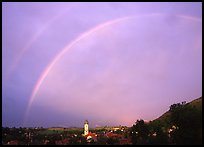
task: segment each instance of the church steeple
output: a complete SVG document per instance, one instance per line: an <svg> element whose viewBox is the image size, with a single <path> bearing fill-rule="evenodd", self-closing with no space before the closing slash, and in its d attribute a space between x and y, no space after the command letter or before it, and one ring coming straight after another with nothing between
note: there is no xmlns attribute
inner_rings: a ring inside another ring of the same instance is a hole
<svg viewBox="0 0 204 147"><path fill-rule="evenodd" d="M84 135L87 135L88 133L88 120L85 120L84 125Z"/></svg>

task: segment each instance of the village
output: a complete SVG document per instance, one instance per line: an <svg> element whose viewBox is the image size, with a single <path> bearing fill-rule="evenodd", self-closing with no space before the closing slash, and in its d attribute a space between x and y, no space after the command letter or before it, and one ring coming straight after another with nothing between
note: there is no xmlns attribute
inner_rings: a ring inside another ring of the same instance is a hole
<svg viewBox="0 0 204 147"><path fill-rule="evenodd" d="M103 127L89 128L88 122L87 119L84 123L84 127L82 128L59 128L61 127L46 128L39 127L33 128L3 128L2 135L3 137L2 144L7 145L42 145L40 144L49 145L69 145L74 144L78 145L83 144L90 144L111 145L116 144L123 145L132 144L129 134L129 128L125 126L107 127Z"/></svg>

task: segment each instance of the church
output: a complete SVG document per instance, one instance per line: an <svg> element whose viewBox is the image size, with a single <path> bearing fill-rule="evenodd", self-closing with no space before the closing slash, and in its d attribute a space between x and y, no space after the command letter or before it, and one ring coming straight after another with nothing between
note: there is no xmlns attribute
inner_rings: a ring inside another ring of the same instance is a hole
<svg viewBox="0 0 204 147"><path fill-rule="evenodd" d="M84 125L84 136L85 136L89 133L88 128L88 120L85 120Z"/></svg>
<svg viewBox="0 0 204 147"><path fill-rule="evenodd" d="M83 136L86 138L87 142L88 142L95 141L93 142L97 141L97 137L96 133L93 133L89 132L88 127L88 120L85 120L84 125L84 132Z"/></svg>

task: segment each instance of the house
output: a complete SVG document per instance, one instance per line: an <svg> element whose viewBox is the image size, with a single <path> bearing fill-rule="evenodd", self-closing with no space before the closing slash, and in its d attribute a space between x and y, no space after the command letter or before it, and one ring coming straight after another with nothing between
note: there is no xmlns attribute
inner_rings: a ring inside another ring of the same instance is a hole
<svg viewBox="0 0 204 147"><path fill-rule="evenodd" d="M61 140L56 140L55 143L57 145L65 145L69 144L69 140L68 139L65 139Z"/></svg>
<svg viewBox="0 0 204 147"><path fill-rule="evenodd" d="M7 143L9 145L18 145L18 140L12 140Z"/></svg>
<svg viewBox="0 0 204 147"><path fill-rule="evenodd" d="M85 137L87 141L87 142L91 142L92 141L97 142L97 135L98 134L89 132L86 136L85 134Z"/></svg>

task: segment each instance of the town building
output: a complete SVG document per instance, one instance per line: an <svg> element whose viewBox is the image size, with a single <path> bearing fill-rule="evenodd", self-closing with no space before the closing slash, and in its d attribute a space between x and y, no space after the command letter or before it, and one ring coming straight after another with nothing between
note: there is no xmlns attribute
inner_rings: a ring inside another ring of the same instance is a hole
<svg viewBox="0 0 204 147"><path fill-rule="evenodd" d="M85 120L84 125L84 136L85 136L89 133L88 128L88 120Z"/></svg>

